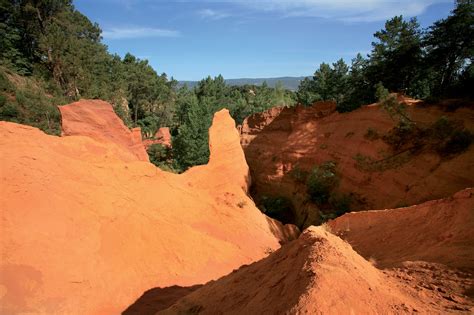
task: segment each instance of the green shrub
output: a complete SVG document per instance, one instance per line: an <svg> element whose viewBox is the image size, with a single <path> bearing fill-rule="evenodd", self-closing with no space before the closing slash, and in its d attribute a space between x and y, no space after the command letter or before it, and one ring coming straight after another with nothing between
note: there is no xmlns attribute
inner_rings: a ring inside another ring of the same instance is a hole
<svg viewBox="0 0 474 315"><path fill-rule="evenodd" d="M272 197L268 196L263 196L259 207L265 214L284 223L294 223L293 206L291 200L285 197L281 196Z"/></svg>
<svg viewBox="0 0 474 315"><path fill-rule="evenodd" d="M156 166L160 168L161 170L172 173L178 174L183 172L184 171L180 169L172 162L174 161L167 161L165 162L161 162L156 164Z"/></svg>
<svg viewBox="0 0 474 315"><path fill-rule="evenodd" d="M159 144L152 144L147 150L147 152L149 156L150 162L158 166L160 163L165 162L170 158L170 154L171 152L169 148L163 145Z"/></svg>
<svg viewBox="0 0 474 315"><path fill-rule="evenodd" d="M431 127L431 136L438 139L442 140L447 138L448 137L453 133L456 128L456 127L453 122L446 117L447 116L442 116L436 121L435 121Z"/></svg>
<svg viewBox="0 0 474 315"><path fill-rule="evenodd" d="M374 141L380 138L380 137L376 129L369 127L367 130L366 134L364 135L364 139L365 138L371 141Z"/></svg>
<svg viewBox="0 0 474 315"><path fill-rule="evenodd" d="M0 120L18 122L17 118L19 114L18 108L16 104L10 102L6 102L0 106Z"/></svg>
<svg viewBox="0 0 474 315"><path fill-rule="evenodd" d="M321 219L321 223L325 223L325 222L336 218L338 216L334 213L326 213L320 212L319 214Z"/></svg>
<svg viewBox="0 0 474 315"><path fill-rule="evenodd" d="M326 203L329 199L331 190L335 188L339 184L339 179L336 173L336 165L333 161L328 161L318 166L314 167L309 176L307 180L307 190L311 200L319 205Z"/></svg>
<svg viewBox="0 0 474 315"><path fill-rule="evenodd" d="M394 208L404 208L409 206L409 204L405 201L400 201L400 202L396 204Z"/></svg>
<svg viewBox="0 0 474 315"><path fill-rule="evenodd" d="M472 142L473 136L469 130L463 128L462 122L458 122L447 119L444 115L435 122L432 125L428 130L427 135L432 138L434 142L433 146L438 153L443 156L458 154L464 152L469 147Z"/></svg>
<svg viewBox="0 0 474 315"><path fill-rule="evenodd" d="M162 170L173 173L181 173L183 170L179 168L176 162L173 158L172 149L169 147L159 144L152 144L147 150L149 157L151 163L158 167Z"/></svg>
<svg viewBox="0 0 474 315"><path fill-rule="evenodd" d="M289 173L292 178L294 178L295 181L301 183L305 183L309 174L308 171L301 169L297 164Z"/></svg>
<svg viewBox="0 0 474 315"><path fill-rule="evenodd" d="M416 132L417 130L413 124L405 120L401 120L388 134L383 137L384 141L390 145L396 150L398 150L408 143L414 138L416 137Z"/></svg>
<svg viewBox="0 0 474 315"><path fill-rule="evenodd" d="M350 211L350 207L352 200L351 196L347 194L339 193L332 193L329 199L329 202L333 209L335 210L335 214L338 216L342 215L345 213Z"/></svg>
<svg viewBox="0 0 474 315"><path fill-rule="evenodd" d="M456 130L445 143L438 148L438 152L442 155L452 155L461 153L467 150L471 144L473 139L473 135L470 131L466 130Z"/></svg>
<svg viewBox="0 0 474 315"><path fill-rule="evenodd" d="M17 90L15 94L19 109L17 118L20 123L30 125L40 129L49 134L59 135L61 130L60 123L60 114L55 99L47 97L39 91L25 90Z"/></svg>
<svg viewBox="0 0 474 315"><path fill-rule="evenodd" d="M3 95L0 94L0 107L4 106L6 104L7 98Z"/></svg>
<svg viewBox="0 0 474 315"><path fill-rule="evenodd" d="M7 92L12 92L15 90L13 84L9 81L7 77L3 71L0 71L0 91Z"/></svg>
<svg viewBox="0 0 474 315"><path fill-rule="evenodd" d="M463 107L467 107L468 108L472 106L472 100L468 99L455 99L457 100L452 100L448 102L448 103L445 107L445 111L450 112L454 112L458 109Z"/></svg>
<svg viewBox="0 0 474 315"><path fill-rule="evenodd" d="M418 126L408 121L401 121L387 134L382 138L396 151L401 152L405 151L414 154L421 152L425 149L433 150L442 156L450 156L464 152L469 147L473 140L473 136L471 132L463 127L463 121L451 120L444 116L442 116L433 123L427 126Z"/></svg>

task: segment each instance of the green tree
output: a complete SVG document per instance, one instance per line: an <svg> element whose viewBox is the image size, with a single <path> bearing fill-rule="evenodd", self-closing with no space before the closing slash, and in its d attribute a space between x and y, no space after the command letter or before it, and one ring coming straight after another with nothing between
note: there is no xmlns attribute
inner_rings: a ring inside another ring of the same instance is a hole
<svg viewBox="0 0 474 315"><path fill-rule="evenodd" d="M314 74L312 79L305 78L301 83L297 92L297 98L299 102L305 105L312 105L315 101L326 100L332 100L338 103L342 103L344 100L348 91L348 77L349 69L346 63L341 58L337 62L332 64L332 66L326 63L322 63L319 68Z"/></svg>
<svg viewBox="0 0 474 315"><path fill-rule="evenodd" d="M186 105L182 104L187 110L184 119L183 124L179 127L177 136L173 138L173 153L176 158L178 165L181 170L185 170L192 166L206 164L209 159L208 130L211 124L211 114L209 111L209 106L205 106L208 104L200 104L197 97L193 97L186 100Z"/></svg>
<svg viewBox="0 0 474 315"><path fill-rule="evenodd" d="M322 63L319 68L314 74L313 79L315 83L315 92L319 96L321 100L330 100L333 96L333 90L332 81L333 71L328 63Z"/></svg>
<svg viewBox="0 0 474 315"><path fill-rule="evenodd" d="M433 93L439 95L448 92L459 80L472 82L472 65L474 57L474 3L471 1L457 1L457 5L450 16L434 23L429 29L425 38L425 44L427 52L427 63L434 74L434 80ZM472 92L472 84L468 89L462 92Z"/></svg>
<svg viewBox="0 0 474 315"><path fill-rule="evenodd" d="M406 22L402 16L397 16L385 22L385 28L375 33L374 37L378 40L372 43L372 51L370 57L370 65L368 68L368 76L371 80L373 85L380 82L391 91L409 92L417 78L419 73L423 72L421 65L422 56L421 35L418 22L415 17Z"/></svg>
<svg viewBox="0 0 474 315"><path fill-rule="evenodd" d="M376 96L379 102L382 107L382 109L386 111L392 119L399 122L399 124L405 125L408 127L413 123L412 119L408 116L406 105L403 103L398 101L396 94L390 94L388 88L387 90L380 81L376 86Z"/></svg>
<svg viewBox="0 0 474 315"><path fill-rule="evenodd" d="M370 83L370 81L367 76L367 68L369 64L368 60L363 58L360 52L352 61L348 77L347 79L346 92L342 101L336 105L339 112L347 112L359 108L362 104L367 104L373 101L374 90Z"/></svg>
<svg viewBox="0 0 474 315"><path fill-rule="evenodd" d="M329 99L334 100L338 104L342 103L346 97L349 87L348 85L349 81L349 68L343 59L339 59L336 63L333 63L333 67L329 83L332 87Z"/></svg>
<svg viewBox="0 0 474 315"><path fill-rule="evenodd" d="M297 101L301 104L308 106L321 99L320 95L315 92L316 88L315 85L315 81L311 78L305 77L300 83L297 91L296 94Z"/></svg>
<svg viewBox="0 0 474 315"><path fill-rule="evenodd" d="M339 182L339 178L336 172L336 164L331 161L327 161L318 166L314 167L310 173L306 182L307 186L308 193L312 201L319 205L326 203L329 199L331 195L332 190L338 186Z"/></svg>
<svg viewBox="0 0 474 315"><path fill-rule="evenodd" d="M18 25L16 17L18 13L18 8L12 1L4 0L0 0L0 64L3 64L15 70L19 73L24 75L32 73L32 65L30 61L23 53L21 49L22 47L22 28Z"/></svg>

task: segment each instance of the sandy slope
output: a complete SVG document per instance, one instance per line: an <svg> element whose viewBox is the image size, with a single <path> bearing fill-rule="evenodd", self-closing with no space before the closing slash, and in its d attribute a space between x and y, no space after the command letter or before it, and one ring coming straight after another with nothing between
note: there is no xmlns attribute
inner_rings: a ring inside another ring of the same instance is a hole
<svg viewBox="0 0 474 315"><path fill-rule="evenodd" d="M245 266L225 277L207 284L177 301L174 305L166 309L162 309L156 314L338 314L422 314L469 313L473 304L465 305L466 301L450 282L439 282L426 283L427 277L422 274L423 265L418 263L418 269L411 267L408 271L396 270L381 271L354 251L350 245L321 227L310 227L295 241L286 245L268 257L249 266ZM445 299L432 293L432 289L419 286L420 282L426 286L435 283L438 290L442 291L451 299ZM450 278L441 273L435 280ZM428 272L434 270L430 264Z"/></svg>
<svg viewBox="0 0 474 315"><path fill-rule="evenodd" d="M328 223L332 231L350 243L356 251L368 259L372 259L381 267L398 267L405 261L422 261L438 263L457 268L474 270L474 189L470 188L457 193L452 197L444 199L431 201L415 206L397 209L366 211L348 213Z"/></svg>
<svg viewBox="0 0 474 315"><path fill-rule="evenodd" d="M206 282L226 274L240 266L260 259L280 246L278 236L286 235L280 224L270 221L258 210L247 196L248 169L239 141L239 135L229 114L224 110L216 114L210 134L211 158L209 165L199 167L181 175L164 172L147 162L141 161L134 148L124 144L123 137L116 138L116 132L127 131L108 120L110 111L106 110L107 137L95 138L94 127L85 127L88 136L53 137L47 135L37 129L12 123L0 122L0 214L1 218L0 314L115 314L123 310L149 288L175 285L186 286ZM87 110L76 109L68 112L85 113L98 104L100 109L109 106L92 101L69 106L86 106ZM63 122L67 127L69 116L65 115Z"/></svg>

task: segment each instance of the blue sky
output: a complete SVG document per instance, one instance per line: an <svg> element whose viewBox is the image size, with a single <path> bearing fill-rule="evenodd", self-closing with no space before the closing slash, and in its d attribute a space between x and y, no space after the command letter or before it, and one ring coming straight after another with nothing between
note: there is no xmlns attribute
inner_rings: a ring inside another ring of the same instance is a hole
<svg viewBox="0 0 474 315"><path fill-rule="evenodd" d="M209 75L213 76L221 74L226 78L247 78L312 75L321 62L333 62L342 57L348 62L359 52L366 54L370 51L374 32L382 28L386 19L401 14L407 17L417 16L422 27L427 27L437 20L446 17L453 8L454 0L303 0L190 0L74 0L75 7L103 29L103 42L109 47L109 51L121 55L129 52L142 59L147 59L158 73L164 72L178 80L199 80Z"/></svg>

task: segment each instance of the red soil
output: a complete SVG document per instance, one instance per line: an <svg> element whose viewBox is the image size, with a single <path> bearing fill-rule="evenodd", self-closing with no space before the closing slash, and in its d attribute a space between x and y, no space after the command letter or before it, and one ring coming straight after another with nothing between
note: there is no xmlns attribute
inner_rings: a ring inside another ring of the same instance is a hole
<svg viewBox="0 0 474 315"><path fill-rule="evenodd" d="M228 112L224 110L216 114L210 131L211 157L209 164L192 169L181 175L164 172L144 160L131 132L115 123L118 118L112 114L110 105L97 101L83 101L61 108L66 134L82 134L63 137L48 136L36 128L0 121L0 174L1 257L0 266L0 314L30 313L35 314L116 314L123 310L149 288L200 284L222 276L241 266L265 257L269 251L277 249L288 233L281 225L271 223L256 207L246 193L248 181L248 168L239 141L239 135Z"/></svg>
<svg viewBox="0 0 474 315"><path fill-rule="evenodd" d="M427 151L410 157L407 161L395 160L387 164L385 169L369 171L360 168L357 159L357 155L375 160L381 160L392 154L390 146L381 139L370 139L365 136L371 127L380 137L394 127L395 123L378 105L368 105L352 112L342 114L335 112L335 106L327 102L316 104L312 107L274 108L262 113L252 115L245 120L241 128L241 140L253 180L252 194L257 202L264 196L284 196L292 200L295 207L297 225L306 226L320 222L318 209L313 203L309 202L305 185L297 182L293 174L295 170L309 171L315 166L329 160L335 161L341 178L339 191L353 196L352 210L359 210L393 208L403 205L412 205L431 200L447 197L464 188L474 186L474 144L467 151L452 158L444 158L433 152ZM403 100L410 104L408 111L414 120L422 124L430 123L442 116L461 122L468 129L474 132L474 112L473 108L463 107L449 113L439 106L424 106L418 102L408 99Z"/></svg>

